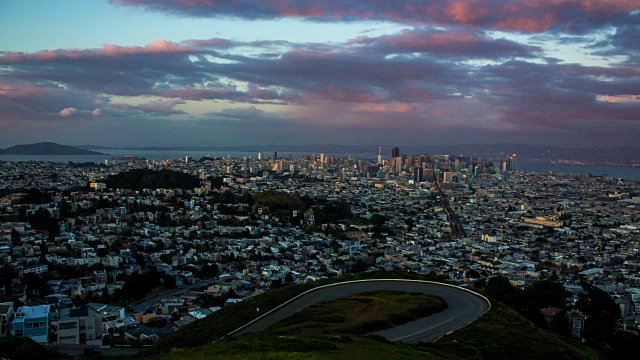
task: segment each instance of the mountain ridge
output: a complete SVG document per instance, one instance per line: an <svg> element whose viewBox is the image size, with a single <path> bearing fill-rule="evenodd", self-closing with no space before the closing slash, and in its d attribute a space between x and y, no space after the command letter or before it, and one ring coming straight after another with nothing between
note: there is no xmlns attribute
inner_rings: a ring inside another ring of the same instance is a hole
<svg viewBox="0 0 640 360"><path fill-rule="evenodd" d="M40 142L40 143L17 145L9 147L5 149L0 149L0 155L108 155L103 153L55 143L53 142Z"/></svg>

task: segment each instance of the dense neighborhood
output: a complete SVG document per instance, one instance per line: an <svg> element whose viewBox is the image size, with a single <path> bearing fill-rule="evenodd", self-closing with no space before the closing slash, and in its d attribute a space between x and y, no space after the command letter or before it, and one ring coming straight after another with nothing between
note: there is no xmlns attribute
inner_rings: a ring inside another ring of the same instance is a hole
<svg viewBox="0 0 640 360"><path fill-rule="evenodd" d="M391 158L374 161L312 154L299 159L258 154L257 158L212 158L154 161L130 157L100 164L57 163L30 161L0 161L0 250L2 266L0 333L27 336L40 343L102 345L151 343L227 305L284 285L375 269L399 270L438 275L459 286L481 286L496 279L505 279L515 289L527 289L542 279L561 283L566 293L564 304L537 309L541 317L550 324L561 318L569 324L572 337L582 338L592 316L579 306L583 293L600 289L619 307L620 313L610 315L614 329L637 334L640 318L635 306L640 306L640 183L603 176L527 172L516 168L515 154L496 161L446 155L401 155L395 148Z"/></svg>

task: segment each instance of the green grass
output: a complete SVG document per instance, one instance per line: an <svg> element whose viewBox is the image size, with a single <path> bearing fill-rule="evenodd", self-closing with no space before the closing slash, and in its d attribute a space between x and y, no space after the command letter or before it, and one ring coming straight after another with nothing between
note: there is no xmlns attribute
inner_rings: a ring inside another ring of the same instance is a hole
<svg viewBox="0 0 640 360"><path fill-rule="evenodd" d="M422 345L433 350L444 358L449 354L454 353L464 358L503 359L596 359L601 358L601 354L573 339L557 335L542 329L520 315L510 308L498 302L493 302L491 310L482 317L470 325L457 331L433 344Z"/></svg>
<svg viewBox="0 0 640 360"><path fill-rule="evenodd" d="M355 295L342 299L322 302L306 308L304 312L296 312L282 321L271 326L268 331L273 334L300 335L306 336L324 334L346 333L355 334L364 334L400 325L444 310L447 306L445 302L439 298L429 295L418 293L409 293L397 291L374 291Z"/></svg>
<svg viewBox="0 0 640 360"><path fill-rule="evenodd" d="M360 294L347 300L339 300L318 304L309 308L302 320L293 316L261 333L226 338L213 344L209 343L254 318L256 306L267 310L310 288L328 283L368 278L402 278L432 280L420 275L397 272L374 272L324 280L310 284L289 286L243 301L196 322L164 339L157 345L140 353L138 357L168 360L203 359L302 359L306 360L327 359L425 359L600 359L600 354L578 342L540 329L508 307L498 302L492 302L492 309L472 324L434 343L412 345L392 342L373 336L367 336L357 330L357 324L389 321L396 314L403 314L385 308L384 299L381 303L377 298L384 297L388 301L403 301L407 294L390 292L384 295ZM375 311L368 310L368 306L374 306ZM361 311L357 316L349 313Z"/></svg>
<svg viewBox="0 0 640 360"><path fill-rule="evenodd" d="M563 338L543 331L504 305L496 304L491 311L466 328L459 330L435 343L410 345L385 341L373 336L367 336L355 334L322 334L310 336L302 335L289 336L277 335L277 330L258 334L251 334L229 338L211 345L188 349L172 349L161 354L157 354L154 358L165 360L203 359L320 359L324 360L383 359L600 359L599 353L571 339Z"/></svg>
<svg viewBox="0 0 640 360"><path fill-rule="evenodd" d="M268 311L309 289L323 285L351 280L397 278L425 280L439 280L434 277L398 271L373 271L375 272L362 273L334 278L324 279L314 282L286 286L282 288L273 290L261 295L249 298L241 302L234 304L203 319L194 322L165 338L153 347L145 350L138 355L143 357L163 353L174 348L188 348L206 345L223 337L240 326L256 318L256 307L260 308L261 312Z"/></svg>

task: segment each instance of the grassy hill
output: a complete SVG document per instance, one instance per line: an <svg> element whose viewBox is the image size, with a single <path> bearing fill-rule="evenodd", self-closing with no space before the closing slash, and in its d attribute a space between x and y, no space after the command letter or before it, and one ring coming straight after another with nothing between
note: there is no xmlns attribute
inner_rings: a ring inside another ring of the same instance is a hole
<svg viewBox="0 0 640 360"><path fill-rule="evenodd" d="M359 301L352 299L324 302L308 308L304 317L295 315L273 326L265 332L221 339L225 334L255 317L255 308L269 309L310 288L332 282L368 278L403 278L435 280L431 277L403 272L371 272L324 280L310 284L292 285L237 303L192 324L164 339L155 346L138 354L139 358L174 360L193 359L313 359L413 359L417 358L446 359L601 359L600 354L576 341L542 330L505 305L495 302L491 311L470 325L443 338L436 343L412 345L390 342L383 338L366 334L377 329L376 325L388 322L395 325L394 318L406 316L407 307L398 312L382 314L384 302L367 311L370 316L363 315L363 309L357 307ZM405 303L407 294L384 295L385 298L397 296ZM379 298L383 295L361 294L360 297ZM429 303L436 306L438 299L430 299ZM361 301L369 306L373 303L368 301ZM361 314L354 319L353 312Z"/></svg>
<svg viewBox="0 0 640 360"><path fill-rule="evenodd" d="M392 342L378 336L367 336L370 332L442 310L444 304L437 298L428 295L389 291L363 293L344 299L323 302L306 308L304 316L294 315L270 327L267 331L235 337L225 335L255 317L256 306L265 311L311 288L330 283L369 278L400 278L426 280L440 280L436 277L396 271L392 272L377 271L321 280L313 283L291 285L250 298L225 308L201 320L196 321L133 357L139 359L179 360L194 359L301 359L305 360L326 359L483 359L601 359L601 354L575 340L561 336L542 329L498 301L492 301L492 310L468 326L429 344L407 344ZM11 352L0 352L5 358L46 358L59 357L37 351L40 346L32 342L33 352L26 353L22 342L12 347ZM12 356L17 351L21 357Z"/></svg>

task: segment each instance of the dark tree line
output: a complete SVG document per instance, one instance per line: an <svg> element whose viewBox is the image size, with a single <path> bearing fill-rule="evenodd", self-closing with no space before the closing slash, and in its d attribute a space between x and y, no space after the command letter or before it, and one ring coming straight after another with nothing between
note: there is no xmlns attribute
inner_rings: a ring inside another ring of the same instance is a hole
<svg viewBox="0 0 640 360"><path fill-rule="evenodd" d="M136 169L126 172L110 176L105 179L105 183L108 188L119 188L137 190L141 190L146 188L153 189L163 188L170 189L176 188L185 189L192 189L200 186L201 182L199 178L195 176L181 172L165 169L159 171L155 171L147 169Z"/></svg>
<svg viewBox="0 0 640 360"><path fill-rule="evenodd" d="M50 212L44 208L40 208L33 214L29 214L28 219L29 223L34 229L44 231L48 231L48 240L53 241L55 237L59 234L60 230L59 223L59 219L52 216Z"/></svg>
<svg viewBox="0 0 640 360"><path fill-rule="evenodd" d="M480 283L476 285L484 288L486 294L505 303L530 320L542 326L547 326L539 309L551 307L560 308L561 312L549 326L554 330L567 336L570 332L568 319L565 314L570 309L565 302L569 294L560 282L548 280L540 280L524 290L519 290L510 284L507 278L499 276L491 278L486 284ZM638 336L618 331L617 322L622 319L620 308L612 298L604 291L585 282L581 282L584 293L579 295L575 308L587 316L583 337L587 340L587 344L612 356L623 352L626 347L638 341Z"/></svg>

